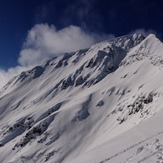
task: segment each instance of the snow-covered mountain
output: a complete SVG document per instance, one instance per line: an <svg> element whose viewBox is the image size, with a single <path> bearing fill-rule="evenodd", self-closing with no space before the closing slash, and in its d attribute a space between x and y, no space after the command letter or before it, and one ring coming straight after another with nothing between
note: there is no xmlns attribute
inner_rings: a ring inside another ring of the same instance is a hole
<svg viewBox="0 0 163 163"><path fill-rule="evenodd" d="M22 73L11 80L7 84L0 92L0 163L18 163L25 162L30 163L35 162L40 163L44 162L53 163L78 163L135 162L159 162L163 161L163 129L162 125L163 121L163 87L162 83L163 79L163 43L152 34L146 37L140 34L132 34L134 35L120 37L109 41L105 41L97 44L88 49L80 50L76 52L64 54L50 60L41 65Z"/></svg>

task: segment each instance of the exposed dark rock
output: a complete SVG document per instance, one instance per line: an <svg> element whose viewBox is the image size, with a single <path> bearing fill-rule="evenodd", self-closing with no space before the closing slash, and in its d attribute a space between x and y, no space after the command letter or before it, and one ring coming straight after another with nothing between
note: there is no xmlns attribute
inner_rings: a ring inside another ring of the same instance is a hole
<svg viewBox="0 0 163 163"><path fill-rule="evenodd" d="M96 106L100 107L104 105L104 101L102 100L100 100L97 104Z"/></svg>
<svg viewBox="0 0 163 163"><path fill-rule="evenodd" d="M151 103L153 101L153 97L150 93L146 99L144 99L144 103L147 104Z"/></svg>

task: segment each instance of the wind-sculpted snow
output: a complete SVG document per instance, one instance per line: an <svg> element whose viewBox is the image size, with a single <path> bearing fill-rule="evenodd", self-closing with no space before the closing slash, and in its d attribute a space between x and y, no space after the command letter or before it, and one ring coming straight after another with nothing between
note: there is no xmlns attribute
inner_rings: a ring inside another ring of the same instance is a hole
<svg viewBox="0 0 163 163"><path fill-rule="evenodd" d="M99 43L89 48L75 52L60 55L32 69L22 73L11 80L7 84L0 92L0 162L5 163L37 162L64 163L125 162L129 162L158 161L162 160L162 141L161 137L163 129L160 124L162 124L163 106L162 102L163 98L162 75L162 54L163 48L162 44L154 35L150 35L146 38L140 34L133 34L135 35L121 37Z"/></svg>

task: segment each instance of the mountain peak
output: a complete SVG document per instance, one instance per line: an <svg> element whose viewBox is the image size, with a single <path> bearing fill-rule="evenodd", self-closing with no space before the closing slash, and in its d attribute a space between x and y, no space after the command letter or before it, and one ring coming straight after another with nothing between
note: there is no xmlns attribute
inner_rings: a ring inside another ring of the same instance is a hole
<svg viewBox="0 0 163 163"><path fill-rule="evenodd" d="M150 39L155 38L156 38L156 35L154 34L150 34L145 38L152 38Z"/></svg>
<svg viewBox="0 0 163 163"><path fill-rule="evenodd" d="M147 37L136 46L131 49L128 53L124 60L123 60L121 64L127 64L139 61L146 59L148 59L152 64L156 65L160 65L160 61L161 63L163 59L162 50L163 52L163 43L153 34L149 34Z"/></svg>

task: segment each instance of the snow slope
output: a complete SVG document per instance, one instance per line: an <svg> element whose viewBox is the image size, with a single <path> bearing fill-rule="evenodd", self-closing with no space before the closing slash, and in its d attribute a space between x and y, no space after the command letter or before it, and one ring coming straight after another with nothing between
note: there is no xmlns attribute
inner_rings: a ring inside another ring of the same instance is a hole
<svg viewBox="0 0 163 163"><path fill-rule="evenodd" d="M152 34L145 38L140 34L135 34L130 36L123 36L109 41L105 41L97 44L88 49L80 50L76 52L64 54L50 60L45 63L30 70L22 73L11 80L0 92L0 162L5 163L33 162L64 163L84 163L127 162L163 162L163 129L162 125L163 108L162 110L163 90L162 84L163 76L163 43Z"/></svg>

